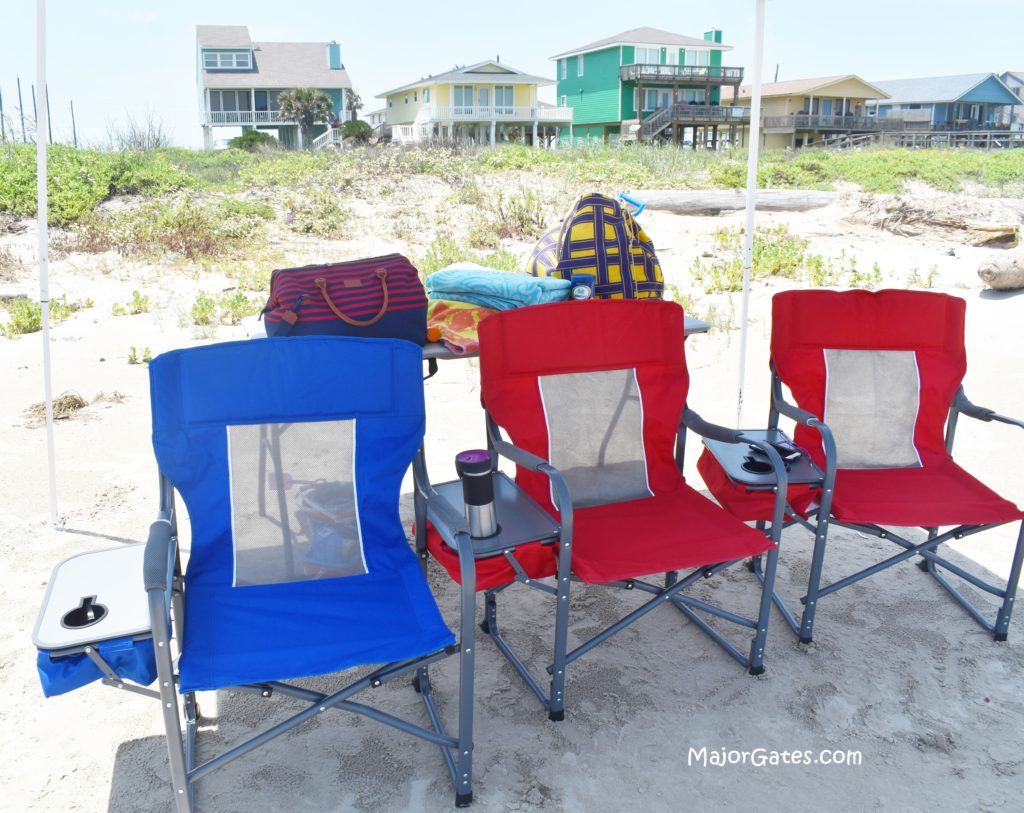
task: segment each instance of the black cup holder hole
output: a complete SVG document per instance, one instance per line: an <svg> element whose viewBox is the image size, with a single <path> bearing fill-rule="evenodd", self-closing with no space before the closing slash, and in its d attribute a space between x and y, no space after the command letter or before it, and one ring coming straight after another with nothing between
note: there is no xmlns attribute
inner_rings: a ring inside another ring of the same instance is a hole
<svg viewBox="0 0 1024 813"><path fill-rule="evenodd" d="M61 620L62 626L69 629L79 629L91 626L97 623L105 617L108 611L105 605L95 603L97 596L82 597L80 606L66 613Z"/></svg>
<svg viewBox="0 0 1024 813"><path fill-rule="evenodd" d="M748 459L743 462L742 467L744 471L756 474L764 474L771 473L773 469L772 465L768 462L764 462L757 460Z"/></svg>

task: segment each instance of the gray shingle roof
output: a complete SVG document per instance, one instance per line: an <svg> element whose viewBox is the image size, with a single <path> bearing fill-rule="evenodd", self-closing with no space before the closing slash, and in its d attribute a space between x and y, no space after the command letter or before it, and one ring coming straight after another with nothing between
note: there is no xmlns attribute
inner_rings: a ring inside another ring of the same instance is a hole
<svg viewBox="0 0 1024 813"><path fill-rule="evenodd" d="M332 70L328 67L327 42L317 43L290 43L252 42L254 69L248 70L210 71L200 68L203 86L209 88L258 88L281 89L300 87L312 87L328 89L351 88L352 84L345 69ZM212 47L231 47L226 44Z"/></svg>
<svg viewBox="0 0 1024 813"><path fill-rule="evenodd" d="M390 95L415 88L437 83L457 82L461 80L478 82L492 79L502 84L536 84L540 86L546 86L554 84L554 80L549 78L526 74L507 65L488 60L483 62L438 74L425 77L417 81L377 94L375 98L385 98ZM482 70L477 70L485 66L496 66L504 71Z"/></svg>
<svg viewBox="0 0 1024 813"><path fill-rule="evenodd" d="M246 26L197 25L197 39L200 48L251 48L251 40Z"/></svg>
<svg viewBox="0 0 1024 813"><path fill-rule="evenodd" d="M550 59L557 59L566 56L598 50L611 46L621 44L657 45L691 47L701 46L712 47L723 50L732 50L731 46L714 43L708 40L681 35L649 27L641 27L626 31L550 57Z"/></svg>
<svg viewBox="0 0 1024 813"><path fill-rule="evenodd" d="M889 94L891 98L884 101L883 105L896 104L941 102L954 102L986 79L996 76L990 73L977 73L975 74L880 81L872 82L875 86Z"/></svg>

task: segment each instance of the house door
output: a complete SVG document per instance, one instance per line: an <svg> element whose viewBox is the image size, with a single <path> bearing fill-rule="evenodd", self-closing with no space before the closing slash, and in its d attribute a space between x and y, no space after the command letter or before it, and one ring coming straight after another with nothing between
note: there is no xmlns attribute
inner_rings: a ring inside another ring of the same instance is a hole
<svg viewBox="0 0 1024 813"><path fill-rule="evenodd" d="M981 106L977 104L972 104L970 110L970 117L971 121L977 123L981 123Z"/></svg>
<svg viewBox="0 0 1024 813"><path fill-rule="evenodd" d="M490 106L490 88L486 87L478 87L477 102L479 108L486 111ZM489 115L489 113L481 113L481 115Z"/></svg>
<svg viewBox="0 0 1024 813"><path fill-rule="evenodd" d="M658 105L659 108L665 108L671 106L671 91L664 90L659 92L659 96Z"/></svg>

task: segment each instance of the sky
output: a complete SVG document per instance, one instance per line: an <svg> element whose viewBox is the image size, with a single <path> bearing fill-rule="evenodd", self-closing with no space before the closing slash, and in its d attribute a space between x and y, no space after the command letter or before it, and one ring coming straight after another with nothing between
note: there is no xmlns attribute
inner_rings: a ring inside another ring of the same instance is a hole
<svg viewBox="0 0 1024 813"><path fill-rule="evenodd" d="M247 25L254 41L339 41L345 66L368 112L383 105L373 95L435 73L501 56L502 62L525 72L555 78L554 64L547 57L635 27L648 26L698 38L710 27L723 29L723 42L735 49L723 56L723 64L744 67L748 78L752 75L755 0L645 0L641 3L606 0L565 3L531 0L500 3L390 0L380 5L329 0L304 0L300 3L262 0L176 0L172 3L117 0L48 0L48 79L54 139L71 141L70 100L74 102L79 144L101 144L110 128L154 115L180 146L202 146L195 72L195 26L199 24ZM844 0L768 0L764 68L766 81L784 80L853 73L869 81L1024 69L1024 0ZM0 5L0 92L5 112L17 120L17 79L20 75L26 110L31 110L30 86L35 82L35 0L1 0ZM554 87L540 91L541 98L554 102Z"/></svg>

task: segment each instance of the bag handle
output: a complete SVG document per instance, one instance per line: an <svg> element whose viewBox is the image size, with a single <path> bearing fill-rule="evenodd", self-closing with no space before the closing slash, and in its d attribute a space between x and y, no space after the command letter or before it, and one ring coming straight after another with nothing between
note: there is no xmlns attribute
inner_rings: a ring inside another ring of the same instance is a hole
<svg viewBox="0 0 1024 813"><path fill-rule="evenodd" d="M384 315L388 307L389 301L389 295L386 283L387 269L382 268L375 271L375 275L380 281L383 293L383 302L377 314L365 320L356 320L342 313L332 300L327 289L327 283L325 278L314 278L314 283L319 290L331 311L345 323L355 327L364 327L372 325L379 321Z"/></svg>

